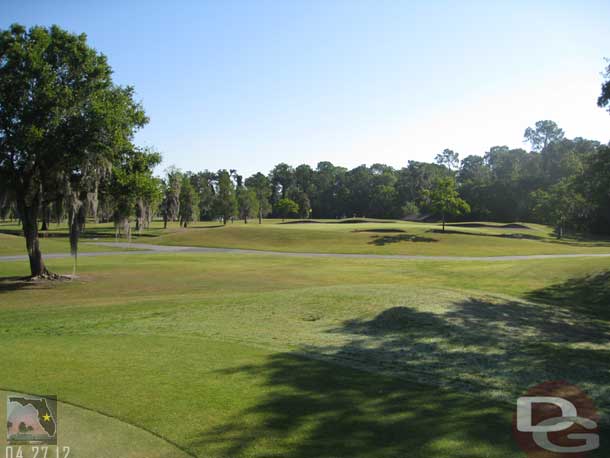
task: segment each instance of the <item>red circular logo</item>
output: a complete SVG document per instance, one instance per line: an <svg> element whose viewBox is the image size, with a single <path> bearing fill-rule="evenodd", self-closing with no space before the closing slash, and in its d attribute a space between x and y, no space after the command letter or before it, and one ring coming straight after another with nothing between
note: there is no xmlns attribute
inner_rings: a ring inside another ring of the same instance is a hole
<svg viewBox="0 0 610 458"><path fill-rule="evenodd" d="M564 381L548 381L531 388L526 394L517 400L517 410L513 416L513 435L520 448L525 451L529 458L559 458L568 456L572 458L585 458L588 452L599 448L599 432L598 428L599 416L592 400L581 390L576 386Z"/></svg>

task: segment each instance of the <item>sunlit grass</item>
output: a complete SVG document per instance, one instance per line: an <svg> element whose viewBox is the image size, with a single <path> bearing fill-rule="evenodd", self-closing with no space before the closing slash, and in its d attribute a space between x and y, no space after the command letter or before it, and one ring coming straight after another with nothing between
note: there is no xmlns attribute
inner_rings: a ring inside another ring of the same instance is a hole
<svg viewBox="0 0 610 458"><path fill-rule="evenodd" d="M609 324L580 304L545 305L527 302L527 298L552 286L610 269L610 259L571 259L489 263L315 258L191 253L82 258L78 280L34 285L9 279L27 274L26 262L1 263L0 342L4 348L0 387L39 393L57 393L61 399L91 408L159 434L200 457L288 456L362 457L494 457L517 456L510 436L511 400L531 386L547 379L566 378L582 386L602 409L610 405L607 382ZM70 259L48 259L49 268L60 273L72 271Z"/></svg>

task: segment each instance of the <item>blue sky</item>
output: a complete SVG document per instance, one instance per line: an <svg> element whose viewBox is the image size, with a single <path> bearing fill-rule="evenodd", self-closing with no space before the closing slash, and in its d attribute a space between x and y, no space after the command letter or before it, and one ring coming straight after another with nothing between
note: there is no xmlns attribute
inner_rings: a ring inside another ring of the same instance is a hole
<svg viewBox="0 0 610 458"><path fill-rule="evenodd" d="M443 148L451 148L463 155L484 153L491 145L504 144L520 148L524 129L541 119L553 119L570 135L610 141L610 115L596 107L605 57L610 57L610 1L515 1L385 1L381 0L185 1L1 1L0 28L16 21L29 26L58 24L72 32L86 32L92 46L107 55L118 83L134 85L152 121L136 136L139 144L155 147L165 155L163 167L172 164L186 170L235 168L244 174L268 170L278 162L315 164L323 159L348 167L379 162L401 167L409 160L432 160Z"/></svg>

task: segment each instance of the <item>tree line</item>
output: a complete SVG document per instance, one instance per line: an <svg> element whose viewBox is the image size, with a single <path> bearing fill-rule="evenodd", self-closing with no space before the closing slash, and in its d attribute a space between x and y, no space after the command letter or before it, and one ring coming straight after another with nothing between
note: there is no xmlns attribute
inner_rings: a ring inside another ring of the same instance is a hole
<svg viewBox="0 0 610 458"><path fill-rule="evenodd" d="M177 221L185 227L193 221L219 220L226 224L229 220L256 218L260 223L264 217L333 218L359 217L424 219L460 216L471 220L528 221L550 224L556 227L559 235L568 230L607 234L610 229L610 155L608 146L597 141L580 138L567 139L555 122L546 120L526 129L524 137L532 146L529 151L501 146L491 147L484 156L470 155L460 160L459 154L447 148L437 155L434 163L410 161L400 170L381 163L349 169L322 161L314 168L306 164L294 167L282 162L267 173L257 173L245 178L233 169L193 172L170 167L162 178L154 176L153 170L162 160L157 152L135 148L124 151L107 170L99 170L87 177L91 182L79 200L83 219L89 217L97 221L113 221L119 233L146 228L155 216L166 222ZM40 204L41 224L43 230L50 220L62 221L69 218L74 195L46 190ZM19 214L18 205L4 193L2 215Z"/></svg>
<svg viewBox="0 0 610 458"><path fill-rule="evenodd" d="M134 133L149 122L142 105L134 99L134 88L114 84L107 57L88 46L85 34L74 35L56 26L27 28L17 24L0 32L0 219L17 218L21 222L33 277L54 277L44 265L38 239L39 231L45 231L51 221L68 223L72 253L77 254L79 237L88 219L113 222L118 236L145 229L156 216L166 222L179 221L184 228L193 221L218 219L223 222L271 217L328 218L360 217L381 218L444 219L458 217L482 220L542 222L553 225L561 237L566 230L610 234L610 147L597 141L580 138L566 139L563 130L552 121L544 120L525 130L524 139L531 147L512 149L506 146L493 146L483 156L468 155L463 158L449 148L438 154L434 163L409 161L400 169L379 163L350 169L321 161L317 166L278 164L271 171L244 177L233 169L182 172L171 166L162 177L155 177L154 170L162 162L160 153L133 144ZM610 107L610 64L597 105Z"/></svg>
<svg viewBox="0 0 610 458"><path fill-rule="evenodd" d="M163 195L159 212L165 221L179 221L185 225L192 221L221 219L224 223L233 218L249 219L262 217L337 218L355 217L424 219L461 216L473 220L518 221L538 222L553 225L560 237L565 231L573 231L609 234L610 227L610 148L597 141L580 138L568 139L554 121L544 120L525 130L524 138L531 146L530 150L500 146L491 147L483 156L469 155L460 160L459 154L447 148L438 154L434 163L409 161L405 167L398 169L381 163L349 169L321 161L315 168L303 163L296 167L281 162L266 174L259 172L245 179L234 170L183 172L171 167L159 184Z"/></svg>

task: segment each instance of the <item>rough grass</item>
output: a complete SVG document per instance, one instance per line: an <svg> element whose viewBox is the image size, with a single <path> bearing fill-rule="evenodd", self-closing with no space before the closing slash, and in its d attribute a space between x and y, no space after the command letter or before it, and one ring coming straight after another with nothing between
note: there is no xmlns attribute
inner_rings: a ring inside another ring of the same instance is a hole
<svg viewBox="0 0 610 458"><path fill-rule="evenodd" d="M57 393L62 400L91 408L159 434L199 457L289 456L294 457L496 457L519 456L510 437L512 400L531 385L559 377L581 385L605 413L610 406L608 387L610 360L610 322L599 312L602 301L589 306L578 294L587 278L592 278L600 296L610 259L571 259L489 263L307 258L197 254L161 254L82 259L79 280L44 284L25 283L15 279L27 272L25 263L0 263L0 342L4 348L0 387L28 392ZM71 271L70 259L52 259L48 263L55 272ZM85 445L80 445L81 456L93 456ZM573 299L558 302L556 291Z"/></svg>

